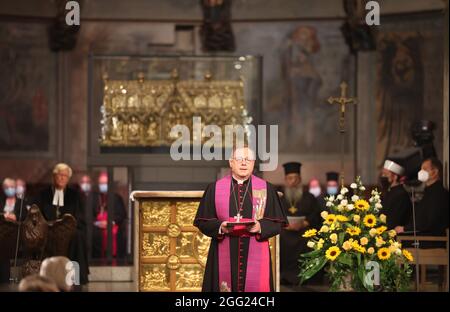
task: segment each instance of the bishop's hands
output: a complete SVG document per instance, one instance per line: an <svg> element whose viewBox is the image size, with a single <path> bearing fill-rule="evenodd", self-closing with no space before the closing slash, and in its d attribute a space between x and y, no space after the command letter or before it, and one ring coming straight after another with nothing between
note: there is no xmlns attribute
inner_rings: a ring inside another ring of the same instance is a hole
<svg viewBox="0 0 450 312"><path fill-rule="evenodd" d="M250 233L256 234L261 233L261 226L259 221L255 221L255 224L247 226L246 230ZM227 221L223 221L220 226L219 230L219 234L228 234L232 232L233 230L233 228L228 227L228 223Z"/></svg>
<svg viewBox="0 0 450 312"><path fill-rule="evenodd" d="M247 225L247 230L248 232L256 234L261 233L261 226L259 221L255 221L255 224L248 226Z"/></svg>
<svg viewBox="0 0 450 312"><path fill-rule="evenodd" d="M228 223L227 221L223 221L220 226L219 233L220 234L226 234L230 232L231 230L228 226L227 227Z"/></svg>

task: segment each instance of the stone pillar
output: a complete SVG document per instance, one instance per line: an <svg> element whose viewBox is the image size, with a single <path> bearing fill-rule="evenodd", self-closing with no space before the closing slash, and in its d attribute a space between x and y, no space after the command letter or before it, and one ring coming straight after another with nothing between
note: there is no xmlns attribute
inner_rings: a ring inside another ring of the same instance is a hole
<svg viewBox="0 0 450 312"><path fill-rule="evenodd" d="M357 59L357 96L358 100L357 107L357 128L355 132L356 138L356 144L357 164L356 173L362 177L363 183L368 184L374 184L377 182L376 161L376 127L377 123L376 116L376 96L375 92L376 80L376 52L359 52Z"/></svg>

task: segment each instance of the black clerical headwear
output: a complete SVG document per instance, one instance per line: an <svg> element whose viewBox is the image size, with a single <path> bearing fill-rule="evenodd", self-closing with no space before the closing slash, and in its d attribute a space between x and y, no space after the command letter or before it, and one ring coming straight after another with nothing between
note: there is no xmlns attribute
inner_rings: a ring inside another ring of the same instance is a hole
<svg viewBox="0 0 450 312"><path fill-rule="evenodd" d="M300 174L300 172L302 164L298 162L290 162L283 164L283 166L285 171L285 175L292 173L295 173Z"/></svg>
<svg viewBox="0 0 450 312"><path fill-rule="evenodd" d="M326 180L329 181L338 181L339 179L339 173L335 172L331 171L333 172L327 172L326 175Z"/></svg>

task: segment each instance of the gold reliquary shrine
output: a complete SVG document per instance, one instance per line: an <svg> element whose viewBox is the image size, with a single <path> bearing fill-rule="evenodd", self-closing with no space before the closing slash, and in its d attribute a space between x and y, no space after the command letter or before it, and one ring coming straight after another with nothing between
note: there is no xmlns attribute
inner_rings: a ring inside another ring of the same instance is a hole
<svg viewBox="0 0 450 312"><path fill-rule="evenodd" d="M136 191L131 194L135 204L135 257L136 261L135 276L139 291L201 291L204 271L211 239L199 232L193 223L203 191ZM278 237L274 237L270 241L273 274L275 283L275 289L279 290L278 247Z"/></svg>
<svg viewBox="0 0 450 312"><path fill-rule="evenodd" d="M214 80L210 74L205 74L204 80L184 80L180 79L176 70L173 70L171 79L163 80L145 80L143 74L139 74L137 80L109 80L107 76L103 77L104 84L103 101L101 108L101 132L100 145L104 147L124 147L128 146L137 147L152 147L169 146L178 138L178 134L171 134L171 129L176 125L186 125L192 134L193 122L193 117L201 117L202 127L212 124L219 126L224 131L225 125L246 125L251 123L252 119L249 115L244 98L244 84L242 80ZM202 142L208 139L203 137Z"/></svg>

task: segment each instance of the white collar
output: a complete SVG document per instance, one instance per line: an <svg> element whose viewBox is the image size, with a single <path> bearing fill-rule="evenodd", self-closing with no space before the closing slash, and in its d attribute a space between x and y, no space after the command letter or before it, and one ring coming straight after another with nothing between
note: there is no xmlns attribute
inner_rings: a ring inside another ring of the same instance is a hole
<svg viewBox="0 0 450 312"><path fill-rule="evenodd" d="M55 206L61 207L64 206L64 190L61 190L55 189L54 196L53 195L53 200L52 204Z"/></svg>
<svg viewBox="0 0 450 312"><path fill-rule="evenodd" d="M249 179L250 179L250 177L246 179L239 179L233 175L232 178L237 181L237 184L242 184Z"/></svg>

